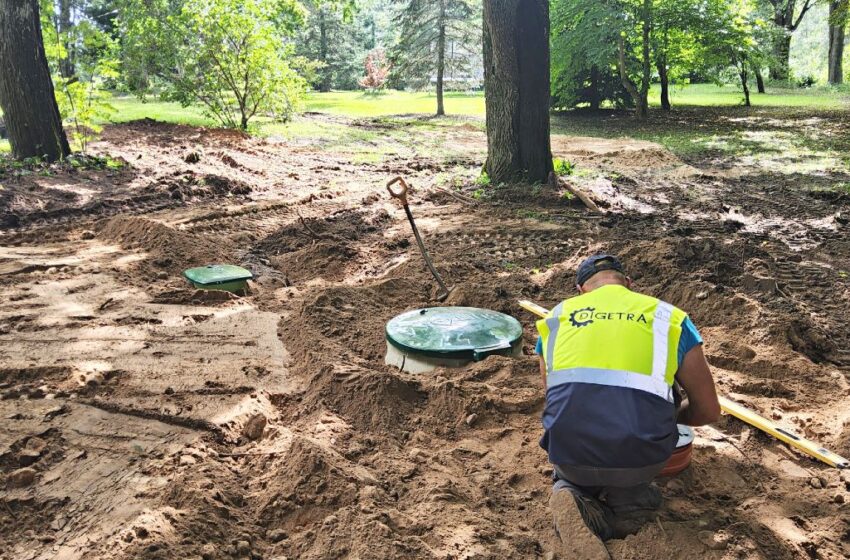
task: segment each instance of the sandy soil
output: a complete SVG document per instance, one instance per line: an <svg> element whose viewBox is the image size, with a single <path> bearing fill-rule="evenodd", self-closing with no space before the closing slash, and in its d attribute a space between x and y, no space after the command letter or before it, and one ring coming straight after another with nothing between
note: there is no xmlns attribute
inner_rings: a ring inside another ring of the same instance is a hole
<svg viewBox="0 0 850 560"><path fill-rule="evenodd" d="M659 145L627 140L554 137L554 151L587 172L573 179L607 211L596 217L548 187L534 192L500 189L484 201L465 203L443 191L440 175L455 175L469 195L486 146L477 127L464 125L416 135L405 151L378 163L353 163L351 155L316 142L252 139L229 133L142 122L109 128L94 149L130 163L120 170L85 171L56 168L47 176L23 173L3 180L0 243L0 467L0 559L254 558L259 559L441 559L560 558L548 509L550 468L538 443L543 396L533 354L533 320L515 304L522 297L550 306L569 294L576 264L599 248L619 252L641 289L687 309L702 331L721 392L843 454L850 454L850 368L848 199L813 196L788 184L765 186L757 168L736 167L736 174L698 162L683 163ZM717 425L698 429L694 462L680 477L659 481L666 500L657 520L636 535L607 545L616 560L842 558L850 557L850 479L725 416ZM481 306L513 314L527 325L524 358L491 358L467 368L414 377L384 366L383 322L402 311L431 304L436 291L414 246L403 212L388 199L382 185L396 173L405 173L415 187L413 208L440 271L456 286L450 304ZM225 260L251 268L257 277L247 297L195 292L178 275L189 266ZM435 145L451 145L451 161L431 156Z"/></svg>

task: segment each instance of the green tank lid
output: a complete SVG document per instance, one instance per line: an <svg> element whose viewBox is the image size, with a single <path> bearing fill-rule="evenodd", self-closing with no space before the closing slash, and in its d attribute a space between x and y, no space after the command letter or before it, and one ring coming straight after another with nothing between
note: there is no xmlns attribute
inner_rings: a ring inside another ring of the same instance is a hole
<svg viewBox="0 0 850 560"><path fill-rule="evenodd" d="M521 324L511 316L490 310L466 307L437 307L413 310L395 317L386 324L386 340L400 350L409 354L441 358L479 360L491 354L512 354L515 346L520 343L523 333Z"/></svg>
<svg viewBox="0 0 850 560"><path fill-rule="evenodd" d="M211 286L228 283L250 280L254 277L251 272L239 266L231 265L214 264L202 267L192 268L184 271L183 275L191 282L197 286Z"/></svg>

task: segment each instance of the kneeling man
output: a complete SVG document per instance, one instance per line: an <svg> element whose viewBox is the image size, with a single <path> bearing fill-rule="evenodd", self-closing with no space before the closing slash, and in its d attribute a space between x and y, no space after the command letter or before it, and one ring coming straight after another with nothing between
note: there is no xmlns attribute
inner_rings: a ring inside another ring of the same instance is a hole
<svg viewBox="0 0 850 560"><path fill-rule="evenodd" d="M577 287L581 295L563 301L536 325L540 335L537 347L546 390L546 404L543 416L544 435L541 442L553 466L556 480L550 502L557 532L569 559L609 557L602 541L635 532L661 504L660 491L650 483L659 474L673 452L678 437L677 422L697 427L717 420L720 408L709 366L703 353L701 336L685 312L659 299L634 292L619 260L613 255L594 255L583 262L577 272ZM682 401L676 383L685 391L687 398Z"/></svg>

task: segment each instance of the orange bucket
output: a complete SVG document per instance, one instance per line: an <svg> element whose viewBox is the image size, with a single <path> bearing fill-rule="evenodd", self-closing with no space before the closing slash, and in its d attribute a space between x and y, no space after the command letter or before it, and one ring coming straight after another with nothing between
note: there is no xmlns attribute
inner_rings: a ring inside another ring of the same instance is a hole
<svg viewBox="0 0 850 560"><path fill-rule="evenodd" d="M670 477L678 474L688 467L692 459L693 441L695 436L693 430L688 426L679 424L678 427L679 436L676 447L673 453L665 466L659 474L660 477Z"/></svg>

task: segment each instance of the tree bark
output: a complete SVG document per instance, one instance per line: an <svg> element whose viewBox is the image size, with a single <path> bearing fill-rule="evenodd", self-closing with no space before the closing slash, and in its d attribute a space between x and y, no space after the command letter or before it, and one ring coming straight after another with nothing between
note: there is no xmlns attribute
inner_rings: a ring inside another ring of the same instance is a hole
<svg viewBox="0 0 850 560"><path fill-rule="evenodd" d="M319 87L319 91L324 92L331 92L332 72L328 65L328 48L327 25L327 16L326 8L323 4L319 9L320 53L319 51L320 61L326 65L321 70Z"/></svg>
<svg viewBox="0 0 850 560"><path fill-rule="evenodd" d="M739 69L739 74L741 81L744 95L745 99L745 106L750 107L751 105L750 93L748 85L748 72L746 68L746 63L742 63Z"/></svg>
<svg viewBox="0 0 850 560"><path fill-rule="evenodd" d="M73 26L71 14L71 8L72 0L59 0L58 13L58 22L57 29L60 35L63 46L66 52L66 57L60 61L59 66L60 75L64 78L70 78L75 75L74 46L68 41L69 35Z"/></svg>
<svg viewBox="0 0 850 560"><path fill-rule="evenodd" d="M69 155L70 149L62 124L45 53L40 23L38 0L0 0L0 93L0 107L3 111L13 155L17 158L43 157L48 161L54 161Z"/></svg>
<svg viewBox="0 0 850 560"><path fill-rule="evenodd" d="M646 119L648 115L647 99L642 98L634 81L629 77L626 65L625 54L625 44L623 36L618 38L618 65L621 81L626 90L636 103L636 117L640 120Z"/></svg>
<svg viewBox="0 0 850 560"><path fill-rule="evenodd" d="M629 76L626 62L625 41L621 35L618 39L618 64L620 76L624 87L634 100L636 105L636 111L635 115L640 121L648 118L648 95L650 84L652 63L650 57L651 36L652 24L651 18L652 12L652 0L643 0L641 15L642 22L641 65L641 81L639 88Z"/></svg>
<svg viewBox="0 0 850 560"><path fill-rule="evenodd" d="M520 181L543 183L553 169L550 141L550 85L549 8L548 0L485 0L483 8L483 46L485 77L485 95L488 154L485 169L492 181L497 183Z"/></svg>
<svg viewBox="0 0 850 560"><path fill-rule="evenodd" d="M667 111L671 111L671 105L669 95L669 79L665 57L659 57L657 64L657 72L658 70L661 89L661 94L660 98L661 102L662 110Z"/></svg>
<svg viewBox="0 0 850 560"><path fill-rule="evenodd" d="M829 6L829 41L828 64L828 83L835 85L843 83L843 58L845 34L845 27L843 21L833 26L832 17L841 4L842 0L832 0Z"/></svg>
<svg viewBox="0 0 850 560"><path fill-rule="evenodd" d="M803 18L813 6L816 0L803 0L798 12L797 8L797 0L768 0L773 7L773 20L775 24L786 32L777 36L773 43L773 55L774 59L770 67L770 78L778 81L787 81L790 77L789 67L791 35L798 27Z"/></svg>
<svg viewBox="0 0 850 560"><path fill-rule="evenodd" d="M445 58L446 36L446 9L445 0L440 0L440 8L438 24L437 65L437 81L436 85L437 107L437 116L445 115L443 94L444 84Z"/></svg>
<svg viewBox="0 0 850 560"><path fill-rule="evenodd" d="M756 78L757 88L758 93L762 94L766 93L764 78L762 74L761 68L754 66L753 70Z"/></svg>
<svg viewBox="0 0 850 560"><path fill-rule="evenodd" d="M789 69L790 49L791 35L787 33L781 33L775 39L773 45L773 61L770 67L770 78L775 81L787 81L790 77Z"/></svg>
<svg viewBox="0 0 850 560"><path fill-rule="evenodd" d="M642 81L640 89L640 94L644 110L644 118L648 113L648 94L650 86L651 74L651 63L650 52L652 19L652 0L644 0L642 14Z"/></svg>

